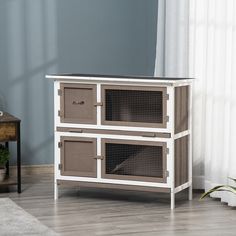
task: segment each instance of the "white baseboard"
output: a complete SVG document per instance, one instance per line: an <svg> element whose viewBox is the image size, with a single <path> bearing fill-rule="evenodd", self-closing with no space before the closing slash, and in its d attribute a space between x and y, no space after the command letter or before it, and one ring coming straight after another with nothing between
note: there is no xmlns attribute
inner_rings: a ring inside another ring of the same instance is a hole
<svg viewBox="0 0 236 236"><path fill-rule="evenodd" d="M53 164L50 164L46 165L23 165L21 166L21 170L22 176L26 175L43 174L54 174L54 166ZM10 166L10 174L12 175L16 175L17 166Z"/></svg>

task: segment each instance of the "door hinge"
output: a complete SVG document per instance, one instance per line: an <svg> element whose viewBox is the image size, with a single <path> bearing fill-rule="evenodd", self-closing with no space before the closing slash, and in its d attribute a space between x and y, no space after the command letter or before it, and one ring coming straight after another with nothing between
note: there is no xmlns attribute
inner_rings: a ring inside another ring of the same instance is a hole
<svg viewBox="0 0 236 236"><path fill-rule="evenodd" d="M141 137L156 137L156 134L154 133L146 133L141 135L143 136Z"/></svg>
<svg viewBox="0 0 236 236"><path fill-rule="evenodd" d="M58 142L58 148L61 148L62 146L62 142Z"/></svg>
<svg viewBox="0 0 236 236"><path fill-rule="evenodd" d="M61 117L61 112L62 111L58 110L58 116Z"/></svg>
<svg viewBox="0 0 236 236"><path fill-rule="evenodd" d="M166 122L169 122L169 116L166 116Z"/></svg>
<svg viewBox="0 0 236 236"><path fill-rule="evenodd" d="M169 154L169 148L166 148L166 154Z"/></svg>
<svg viewBox="0 0 236 236"><path fill-rule="evenodd" d="M105 158L102 156L95 156L94 159L103 160Z"/></svg>
<svg viewBox="0 0 236 236"><path fill-rule="evenodd" d="M58 89L58 96L62 96L62 90L60 89Z"/></svg>
<svg viewBox="0 0 236 236"><path fill-rule="evenodd" d="M169 177L169 171L165 171L165 177Z"/></svg>
<svg viewBox="0 0 236 236"><path fill-rule="evenodd" d="M58 164L58 169L61 170L62 170L62 164Z"/></svg>
<svg viewBox="0 0 236 236"><path fill-rule="evenodd" d="M169 100L169 94L166 94L166 100Z"/></svg>
<svg viewBox="0 0 236 236"><path fill-rule="evenodd" d="M103 103L102 102L98 102L93 105L95 106L103 106Z"/></svg>
<svg viewBox="0 0 236 236"><path fill-rule="evenodd" d="M76 128L74 129L70 129L67 131L74 133L83 133L83 129L80 129Z"/></svg>

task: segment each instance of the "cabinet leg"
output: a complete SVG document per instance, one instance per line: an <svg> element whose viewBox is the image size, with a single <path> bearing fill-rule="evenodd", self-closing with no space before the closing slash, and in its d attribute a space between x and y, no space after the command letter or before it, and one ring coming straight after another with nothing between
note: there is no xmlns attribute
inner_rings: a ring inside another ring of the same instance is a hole
<svg viewBox="0 0 236 236"><path fill-rule="evenodd" d="M58 198L58 186L57 181L55 181L54 186L54 200L57 200Z"/></svg>
<svg viewBox="0 0 236 236"><path fill-rule="evenodd" d="M175 208L175 193L173 192L171 192L171 210L174 210Z"/></svg>
<svg viewBox="0 0 236 236"><path fill-rule="evenodd" d="M17 128L18 137L17 140L17 183L18 193L21 193L21 144L20 129L20 123L18 123Z"/></svg>
<svg viewBox="0 0 236 236"><path fill-rule="evenodd" d="M192 195L194 194L192 194L193 188L191 183L191 186L189 188L189 200L191 201L193 197Z"/></svg>
<svg viewBox="0 0 236 236"><path fill-rule="evenodd" d="M9 161L7 161L6 166L6 174L9 178ZM7 141L5 144L5 146L9 151L9 144Z"/></svg>

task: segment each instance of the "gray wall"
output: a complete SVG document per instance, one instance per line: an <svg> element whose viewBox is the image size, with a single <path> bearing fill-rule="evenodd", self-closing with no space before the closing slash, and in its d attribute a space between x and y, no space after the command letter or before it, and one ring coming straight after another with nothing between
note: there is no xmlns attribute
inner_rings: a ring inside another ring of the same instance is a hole
<svg viewBox="0 0 236 236"><path fill-rule="evenodd" d="M69 72L113 74L142 75L153 75L155 56L157 0L49 0L39 0L35 1L29 0L0 0L0 7L0 100L0 105L4 105L6 110L22 119L22 160L24 164L47 164L53 162L53 89L52 82L43 78L48 73ZM11 163L15 162L13 143L11 149L13 156Z"/></svg>

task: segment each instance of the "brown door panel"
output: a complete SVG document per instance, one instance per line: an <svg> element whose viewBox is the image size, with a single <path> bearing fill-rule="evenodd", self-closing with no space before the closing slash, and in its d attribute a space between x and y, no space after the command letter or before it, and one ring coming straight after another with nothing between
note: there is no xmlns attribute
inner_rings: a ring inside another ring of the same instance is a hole
<svg viewBox="0 0 236 236"><path fill-rule="evenodd" d="M60 111L61 117L61 122L72 123L96 124L96 116L97 118L96 110L97 110L95 105L96 101L96 85L66 84L62 83L61 86L61 92L62 90L61 99L61 105L60 109L62 110Z"/></svg>
<svg viewBox="0 0 236 236"><path fill-rule="evenodd" d="M97 175L96 154L96 139L89 138L67 137L61 137L61 162L62 166L61 171L61 175L68 176L94 177L98 176Z"/></svg>

